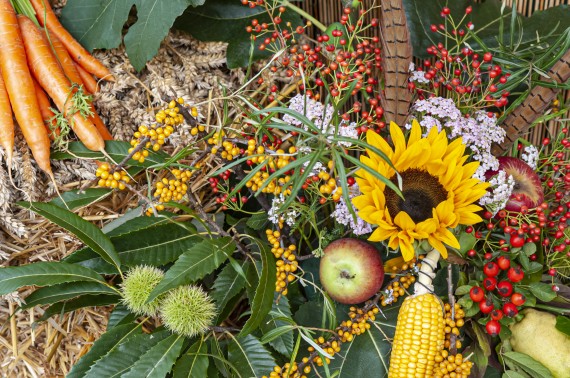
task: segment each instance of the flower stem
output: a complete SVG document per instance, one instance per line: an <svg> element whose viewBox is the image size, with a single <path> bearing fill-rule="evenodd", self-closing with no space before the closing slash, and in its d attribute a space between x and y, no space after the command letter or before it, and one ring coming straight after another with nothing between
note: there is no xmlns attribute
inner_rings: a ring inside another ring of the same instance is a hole
<svg viewBox="0 0 570 378"><path fill-rule="evenodd" d="M295 5L291 4L288 0L284 0L281 4L288 7L292 10L309 21L315 26L323 32L326 32L327 28L327 27L312 16L300 8Z"/></svg>

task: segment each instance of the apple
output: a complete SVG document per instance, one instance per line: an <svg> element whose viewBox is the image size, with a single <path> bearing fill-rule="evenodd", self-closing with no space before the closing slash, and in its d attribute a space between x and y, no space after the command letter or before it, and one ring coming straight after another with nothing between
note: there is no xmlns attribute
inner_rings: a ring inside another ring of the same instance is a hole
<svg viewBox="0 0 570 378"><path fill-rule="evenodd" d="M324 250L324 255L320 261L320 280L326 292L335 300L344 304L355 304L363 302L370 298L380 290L384 277L384 269L380 253L374 246L363 240L352 238L344 238L331 242Z"/></svg>
<svg viewBox="0 0 570 378"><path fill-rule="evenodd" d="M502 156L497 158L499 161L499 170L504 170L507 175L512 175L515 181L514 187L510 197L505 207L506 211L521 212L524 205L527 209L532 209L537 207L544 201L544 193L540 179L536 172L527 164L523 160L513 157ZM498 173L496 170L485 175L490 177Z"/></svg>

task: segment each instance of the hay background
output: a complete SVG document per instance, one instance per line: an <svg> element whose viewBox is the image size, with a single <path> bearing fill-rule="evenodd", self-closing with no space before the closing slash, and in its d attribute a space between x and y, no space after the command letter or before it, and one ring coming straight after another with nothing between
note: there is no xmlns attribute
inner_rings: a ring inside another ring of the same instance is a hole
<svg viewBox="0 0 570 378"><path fill-rule="evenodd" d="M199 102L220 94L219 82L231 88L236 86L244 75L240 70L230 71L225 68L225 43L203 43L173 32L163 44L158 55L138 74L128 63L123 48L96 54L117 76L117 83L105 83L95 100L97 109L117 139L128 140L135 128L151 119L154 109L159 103L151 97L159 98L165 94L180 96L190 103ZM0 299L0 377L64 377L74 363L105 330L109 307L78 310L60 317L53 317L48 321L33 327L34 320L41 316L43 311L39 307L10 316L21 299L26 297L32 290L24 290ZM13 205L18 200L46 200L55 194L54 189L45 176L39 172L21 135L16 138L16 152L12 168L15 184L25 191L16 191L7 180L7 167L0 164L0 262L1 266L20 265L36 261L57 261L82 246L79 242L55 225ZM101 226L138 204L137 198L128 193L114 193L103 201L77 212L82 216ZM56 179L60 186L68 190L80 187L82 183L93 178L94 165L88 161L53 162ZM337 20L342 10L341 0L305 0L301 6L326 24ZM570 0L517 0L517 10L527 16L538 10L561 4L569 4ZM547 133L547 126L532 129L530 140L536 143ZM186 144L188 140L177 138L175 145ZM65 1L57 0L54 5L58 9ZM505 0L509 6L513 0ZM548 128L555 127L552 122ZM570 98L566 92L566 101Z"/></svg>

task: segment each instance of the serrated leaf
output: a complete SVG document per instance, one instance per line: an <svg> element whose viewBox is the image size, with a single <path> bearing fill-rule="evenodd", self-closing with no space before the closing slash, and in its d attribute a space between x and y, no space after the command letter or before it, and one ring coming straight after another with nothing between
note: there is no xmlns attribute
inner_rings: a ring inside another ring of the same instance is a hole
<svg viewBox="0 0 570 378"><path fill-rule="evenodd" d="M179 256L191 248L199 239L196 235L191 233L185 228L174 223L168 222L168 223L141 229L114 237L111 240L115 246L123 266L131 266L144 264L149 265L158 266L166 264L176 260ZM66 257L63 261L91 268L103 274L107 274L112 273L112 267L100 258L90 249L82 249Z"/></svg>
<svg viewBox="0 0 570 378"><path fill-rule="evenodd" d="M85 220L78 215L50 203L32 202L17 202L20 206L33 211L65 229L73 234L100 256L104 260L113 266L119 273L121 263L114 246L108 237L98 228L93 224Z"/></svg>
<svg viewBox="0 0 570 378"><path fill-rule="evenodd" d="M264 375L268 375L273 369L275 362L270 352L266 350L257 338L252 335L234 338L230 341L228 349L228 359L242 378L251 377L260 377Z"/></svg>
<svg viewBox="0 0 570 378"><path fill-rule="evenodd" d="M124 219L124 216L109 223L102 228L102 231L110 237L115 237L128 234L129 233L139 231L160 225L173 223L171 219L167 217L142 216L142 209L139 207L140 214L130 219Z"/></svg>
<svg viewBox="0 0 570 378"><path fill-rule="evenodd" d="M268 220L268 214L264 212L260 213L256 213L254 214L247 220L246 225L253 229L254 230L260 230L267 224Z"/></svg>
<svg viewBox="0 0 570 378"><path fill-rule="evenodd" d="M114 48L120 45L123 26L126 22L132 6L136 6L137 12L137 22L130 28L125 37L126 50L133 67L140 71L151 58L156 55L162 41L178 16L190 5L196 6L203 4L205 0L171 0L167 2L159 0L106 0L94 2L87 2L80 0L69 0L62 12L62 22L76 39L90 50L97 48Z"/></svg>
<svg viewBox="0 0 570 378"><path fill-rule="evenodd" d="M552 285L540 282L532 282L529 286L530 291L540 300L545 302L549 302L553 300L557 296L556 292L552 290Z"/></svg>
<svg viewBox="0 0 570 378"><path fill-rule="evenodd" d="M209 365L208 351L207 345L203 340L199 340L189 348L188 352L181 356L178 361L177 361L173 370L173 378L202 378L207 377L207 373Z"/></svg>
<svg viewBox="0 0 570 378"><path fill-rule="evenodd" d="M169 331L164 330L150 334L136 334L130 335L112 349L110 350L94 363L82 378L115 378L122 377L143 355L157 344L171 335Z"/></svg>
<svg viewBox="0 0 570 378"><path fill-rule="evenodd" d="M235 242L228 237L217 239L205 240L195 245L181 255L171 268L167 271L164 277L149 295L147 302L149 302L161 294L173 288L183 285L192 283L202 278L213 271L223 263L235 250Z"/></svg>
<svg viewBox="0 0 570 378"><path fill-rule="evenodd" d="M227 60L228 68L234 68L246 66L250 59L250 36L245 29L256 18L260 24L271 21L264 7L250 8L232 0L208 0L204 5L194 8L187 8L183 15L176 20L175 28L189 32L194 38L204 41L221 41L228 42ZM296 26L302 25L302 20L296 12L288 11L281 15L283 25L290 22L294 30ZM260 50L256 47L253 51L253 61L269 57L269 52ZM257 38L256 46L262 43L262 38Z"/></svg>
<svg viewBox="0 0 570 378"><path fill-rule="evenodd" d="M275 293L271 311L270 312L260 327L261 331L265 335L272 330L285 326L290 325L290 323L282 319L287 318L293 322L292 315L288 299L285 295L279 298L279 294ZM293 332L291 329L290 331L282 333L277 337L270 341L269 344L278 352L287 357L291 357L294 345L294 337Z"/></svg>
<svg viewBox="0 0 570 378"><path fill-rule="evenodd" d="M516 352L506 352L502 354L503 358L512 362L521 368L530 375L534 378L552 378L552 375L548 369L543 365L529 356L525 354Z"/></svg>
<svg viewBox="0 0 570 378"><path fill-rule="evenodd" d="M67 151L52 151L50 158L56 160L80 158L97 159L102 160L106 158L101 152L96 151L92 151L86 148L82 142L69 142ZM128 166L146 168L156 165L164 164L170 157L166 152L161 150L157 152L149 151L149 155L145 157L145 161L141 163L132 159L128 161ZM115 161L122 161L124 157L128 155L128 150L131 146L129 142L115 141L105 141L105 152ZM118 0L106 0L109 1L120 1Z"/></svg>
<svg viewBox="0 0 570 378"><path fill-rule="evenodd" d="M136 324L126 324L115 327L102 334L93 344L89 350L78 362L74 364L70 372L68 373L67 378L83 378L85 374L94 363L112 351L119 345L133 336L141 332L140 324Z"/></svg>
<svg viewBox="0 0 570 378"><path fill-rule="evenodd" d="M25 309L36 306L41 305L51 304L85 295L107 294L116 295L117 291L99 282L72 282L70 283L64 283L42 288L36 290L25 298L25 305L21 306L21 309Z"/></svg>
<svg viewBox="0 0 570 378"><path fill-rule="evenodd" d="M74 190L68 191L50 201L50 203L65 209L75 210L75 209L87 206L103 199L112 193L112 189L104 188L89 188L84 190Z"/></svg>
<svg viewBox="0 0 570 378"><path fill-rule="evenodd" d="M18 289L23 286L29 286L33 285L40 286L47 286L76 281L90 281L94 282L105 283L102 277L94 271L90 269L76 265L58 262L38 262L21 266L0 268L0 295L8 294Z"/></svg>
<svg viewBox="0 0 570 378"><path fill-rule="evenodd" d="M238 274L231 264L227 264L216 278L213 285L210 295L216 302L216 306L219 313L221 313L230 300L244 289L246 281L244 277ZM246 266L247 262L243 262L242 267Z"/></svg>
<svg viewBox="0 0 570 378"><path fill-rule="evenodd" d="M130 311L125 305L119 304L113 309L109 317L107 324L107 330L123 324L131 323L138 317Z"/></svg>
<svg viewBox="0 0 570 378"><path fill-rule="evenodd" d="M120 376L123 378L163 378L169 373L180 353L185 338L179 335L174 334L156 344L140 357L140 358L130 369L127 373Z"/></svg>
<svg viewBox="0 0 570 378"><path fill-rule="evenodd" d="M275 280L276 272L275 259L272 253L262 244L260 250L262 261L262 267L261 274L257 288L251 304L251 312L255 315L250 316L244 325L239 335L244 336L250 333L259 326L271 309L274 296L275 286Z"/></svg>
<svg viewBox="0 0 570 378"><path fill-rule="evenodd" d="M97 295L84 295L80 297L66 301L53 304L46 310L38 322L42 322L55 315L59 315L76 310L80 308L89 307L112 305L116 304L120 301L121 297L117 295L107 295L99 294Z"/></svg>

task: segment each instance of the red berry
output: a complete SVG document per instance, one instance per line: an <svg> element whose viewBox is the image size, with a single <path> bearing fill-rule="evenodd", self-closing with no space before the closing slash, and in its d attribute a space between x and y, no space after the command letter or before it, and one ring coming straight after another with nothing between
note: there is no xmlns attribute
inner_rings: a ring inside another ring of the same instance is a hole
<svg viewBox="0 0 570 378"><path fill-rule="evenodd" d="M494 277L498 275L500 270L499 271L499 267L496 263L492 262L487 262L489 263L486 263L483 270L485 275L489 277Z"/></svg>
<svg viewBox="0 0 570 378"><path fill-rule="evenodd" d="M503 312L506 316L511 317L513 317L517 315L518 314L518 310L516 306L513 303L509 302L508 302L503 305Z"/></svg>
<svg viewBox="0 0 570 378"><path fill-rule="evenodd" d="M490 252L486 252L488 253L485 253L484 257L486 260L490 260L492 258L492 254Z"/></svg>
<svg viewBox="0 0 570 378"><path fill-rule="evenodd" d="M445 15L449 15L450 13L450 8L446 7L445 6L442 10L442 13Z"/></svg>
<svg viewBox="0 0 570 378"><path fill-rule="evenodd" d="M467 253L468 257L473 258L476 256L476 251L474 249L470 249Z"/></svg>
<svg viewBox="0 0 570 378"><path fill-rule="evenodd" d="M497 264L501 270L505 270L509 269L510 265L510 260L509 258L504 256L500 256L497 260Z"/></svg>
<svg viewBox="0 0 570 378"><path fill-rule="evenodd" d="M510 242L511 246L517 248L522 247L525 243L525 239L517 234L518 235L512 236L511 237Z"/></svg>
<svg viewBox="0 0 570 378"><path fill-rule="evenodd" d="M483 280L483 285L486 290L491 291L495 289L497 284L497 281L495 277L488 277Z"/></svg>
<svg viewBox="0 0 570 378"><path fill-rule="evenodd" d="M509 280L514 283L521 281L524 277L524 272L519 265L516 267L511 267L508 272L507 275Z"/></svg>
<svg viewBox="0 0 570 378"><path fill-rule="evenodd" d="M502 319L503 315L503 314L502 310L498 309L494 309L491 313L491 319L494 320L498 321Z"/></svg>
<svg viewBox="0 0 570 378"><path fill-rule="evenodd" d="M510 281L502 281L497 284L497 290L500 296L504 297L508 297L512 294L513 290L513 287Z"/></svg>
<svg viewBox="0 0 570 378"><path fill-rule="evenodd" d="M489 335L493 336L497 336L500 332L501 328L501 326L499 322L495 320L490 320L486 325L486 331Z"/></svg>
<svg viewBox="0 0 570 378"><path fill-rule="evenodd" d="M511 303L512 303L517 306L522 306L526 301L526 299L524 295L520 293L514 293L511 297Z"/></svg>
<svg viewBox="0 0 570 378"><path fill-rule="evenodd" d="M479 302L479 306L480 310L483 314L489 314L494 308L493 302L492 302L489 298L484 301Z"/></svg>
<svg viewBox="0 0 570 378"><path fill-rule="evenodd" d="M492 55L490 52L486 52L483 57L483 59L485 62L489 62L491 61L493 56Z"/></svg>
<svg viewBox="0 0 570 378"><path fill-rule="evenodd" d="M475 286L470 289L470 297L473 302L481 302L484 298L484 291L480 288L481 287Z"/></svg>

